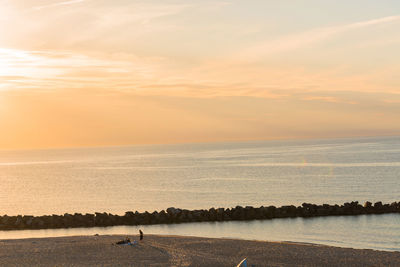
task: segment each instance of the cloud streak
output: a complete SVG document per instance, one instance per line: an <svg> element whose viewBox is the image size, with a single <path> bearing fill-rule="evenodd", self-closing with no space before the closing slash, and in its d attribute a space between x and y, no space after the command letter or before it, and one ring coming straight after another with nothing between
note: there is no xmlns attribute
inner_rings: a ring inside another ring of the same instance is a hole
<svg viewBox="0 0 400 267"><path fill-rule="evenodd" d="M46 5L38 6L33 7L34 10L40 10L44 9L49 8L60 6L72 5L84 2L87 0L70 0L68 1L63 1L50 4Z"/></svg>
<svg viewBox="0 0 400 267"><path fill-rule="evenodd" d="M11 49L0 49L0 78L3 90L29 89L36 88L44 90L53 90L59 88L108 87L118 90L119 88L118 83L136 83L152 76L153 68L146 60L133 57L128 57L123 60L117 58L105 59L69 52L39 51L30 51Z"/></svg>
<svg viewBox="0 0 400 267"><path fill-rule="evenodd" d="M338 103L354 105L358 102L345 100L337 97L331 96L308 96L303 98L302 99L302 100L311 101L316 101L332 103L338 104Z"/></svg>
<svg viewBox="0 0 400 267"><path fill-rule="evenodd" d="M378 25L390 24L391 23L400 22L400 14L395 16L389 16L381 18L357 22L349 24L327 27L316 28L311 30L278 38L279 39L265 41L246 49L239 54L240 59L247 61L250 60L256 60L261 57L283 52L295 50L321 42L343 33L350 31Z"/></svg>

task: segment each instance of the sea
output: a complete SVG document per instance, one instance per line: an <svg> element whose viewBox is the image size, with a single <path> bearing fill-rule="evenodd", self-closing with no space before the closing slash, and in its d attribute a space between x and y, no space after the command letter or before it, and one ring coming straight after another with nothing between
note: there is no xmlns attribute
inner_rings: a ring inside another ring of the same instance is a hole
<svg viewBox="0 0 400 267"><path fill-rule="evenodd" d="M291 140L161 145L146 145L113 147L36 150L0 151L0 215L49 215L53 214L106 212L123 215L127 211L158 211L171 207L190 209L228 208L238 206L300 205L304 202L318 204L340 204L358 200L362 205L365 201L389 203L400 200L400 137L390 137L375 137L305 140ZM172 225L141 226L145 233L235 238L257 240L298 242L393 251L400 251L400 214L346 216L311 218L294 218L237 222L192 223ZM44 230L0 231L0 239L4 239L92 234L136 234L138 226L117 226L115 227Z"/></svg>

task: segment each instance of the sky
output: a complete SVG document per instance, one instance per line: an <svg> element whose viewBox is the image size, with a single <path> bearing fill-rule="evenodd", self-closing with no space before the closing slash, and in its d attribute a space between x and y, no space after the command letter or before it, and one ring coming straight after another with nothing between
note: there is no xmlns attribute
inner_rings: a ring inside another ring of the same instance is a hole
<svg viewBox="0 0 400 267"><path fill-rule="evenodd" d="M0 0L0 149L18 149L200 142L367 136L400 135L400 1L396 0L249 0Z"/></svg>

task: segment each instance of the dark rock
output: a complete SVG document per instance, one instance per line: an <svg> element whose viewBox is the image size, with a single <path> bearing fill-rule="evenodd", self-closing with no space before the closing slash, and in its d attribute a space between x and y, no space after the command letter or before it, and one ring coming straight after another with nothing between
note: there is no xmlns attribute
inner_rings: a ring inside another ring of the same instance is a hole
<svg viewBox="0 0 400 267"><path fill-rule="evenodd" d="M23 220L27 228L31 228L32 226L32 224L34 217L30 215L28 216L23 216Z"/></svg>
<svg viewBox="0 0 400 267"><path fill-rule="evenodd" d="M216 221L217 219L217 212L215 208L210 208L208 211L208 213L210 221Z"/></svg>
<svg viewBox="0 0 400 267"><path fill-rule="evenodd" d="M244 212L246 221L247 220L252 220L256 218L256 210L251 206L246 206Z"/></svg>
<svg viewBox="0 0 400 267"><path fill-rule="evenodd" d="M364 203L364 208L370 209L371 207L372 209L372 203L368 201Z"/></svg>
<svg viewBox="0 0 400 267"><path fill-rule="evenodd" d="M173 218L175 218L181 213L181 209L177 209L173 207L171 207L167 209L167 213Z"/></svg>
<svg viewBox="0 0 400 267"><path fill-rule="evenodd" d="M291 205L292 206L282 206L280 209L280 216L283 217L295 217L297 213L297 208L295 206Z"/></svg>
<svg viewBox="0 0 400 267"><path fill-rule="evenodd" d="M25 215L11 216L0 216L0 230L25 229L40 229L101 226L124 225L140 225L170 223L216 221L246 220L280 218L285 217L302 217L323 216L346 215L394 213L400 213L400 202L394 202L390 204L382 204L382 202L376 202L373 206L371 202L367 202L362 206L356 201L347 202L340 206L327 204L319 205L304 203L298 207L292 205L284 206L278 208L274 206L256 208L251 206L244 207L240 206L226 209L213 207L207 210L190 210L171 207L165 211L163 210L159 212L155 211L151 213L146 211L142 213L129 211L122 216L105 213L86 214L76 213L72 214L66 213L64 215L38 216Z"/></svg>
<svg viewBox="0 0 400 267"><path fill-rule="evenodd" d="M400 212L400 203L394 202L390 204L390 211L393 212Z"/></svg>
<svg viewBox="0 0 400 267"><path fill-rule="evenodd" d="M245 214L243 208L238 208L236 207L232 212L231 218L234 220L244 220L245 218Z"/></svg>
<svg viewBox="0 0 400 267"><path fill-rule="evenodd" d="M225 209L223 208L220 208L216 209L216 219L217 221L221 221L224 220Z"/></svg>
<svg viewBox="0 0 400 267"><path fill-rule="evenodd" d="M376 202L374 205L373 209L374 213L380 214L384 212L384 208L382 202L378 201L380 202Z"/></svg>
<svg viewBox="0 0 400 267"><path fill-rule="evenodd" d="M20 215L18 215L14 223L15 228L17 229L21 229L25 228L25 225L23 221L23 217Z"/></svg>
<svg viewBox="0 0 400 267"><path fill-rule="evenodd" d="M273 218L275 217L277 208L274 206L270 206L266 208L267 213L266 216L268 218Z"/></svg>
<svg viewBox="0 0 400 267"><path fill-rule="evenodd" d="M11 221L9 216L5 215L0 219L0 229L6 230L9 229L12 224L12 223L9 222Z"/></svg>

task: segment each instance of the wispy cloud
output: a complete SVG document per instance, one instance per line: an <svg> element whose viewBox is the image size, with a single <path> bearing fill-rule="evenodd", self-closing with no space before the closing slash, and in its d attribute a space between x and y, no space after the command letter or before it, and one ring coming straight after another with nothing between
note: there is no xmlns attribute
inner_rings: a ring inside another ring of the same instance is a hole
<svg viewBox="0 0 400 267"><path fill-rule="evenodd" d="M240 58L244 60L256 60L263 56L294 50L323 41L345 32L369 27L377 25L381 25L400 22L400 14L395 16L389 16L381 18L363 21L342 25L327 27L316 28L311 30L286 36L273 40L267 40L252 46L246 49L239 54Z"/></svg>
<svg viewBox="0 0 400 267"><path fill-rule="evenodd" d="M171 96L195 98L246 97L284 101L292 99L314 102L326 102L340 104L356 104L356 98L333 94L333 92L345 92L351 91L360 93L373 92L387 93L397 89L396 84L391 85L388 81L395 71L382 70L385 74L367 75L363 74L358 76L354 74L342 75L347 70L339 71L312 71L302 70L295 67L287 68L258 68L249 66L241 67L221 65L204 64L188 70L164 58L153 58L139 57L128 54L117 54L104 56L92 54L87 55L76 52L30 51L11 49L0 49L0 90L16 90L35 89L39 90L74 89L106 89L110 91L121 91L143 96ZM380 81L384 79L387 85Z"/></svg>
<svg viewBox="0 0 400 267"><path fill-rule="evenodd" d="M9 89L13 90L18 89L39 88L44 90L48 89L90 87L106 87L119 89L118 84L130 82L131 85L152 76L153 69L146 60L130 57L121 60L116 58L103 59L75 53L67 52L41 51L30 51L11 49L0 49L0 78L3 90Z"/></svg>
<svg viewBox="0 0 400 267"><path fill-rule="evenodd" d="M38 6L33 7L33 9L38 10L60 6L63 6L76 4L87 1L85 0L70 0L66 1L63 1L57 2L50 4Z"/></svg>
<svg viewBox="0 0 400 267"><path fill-rule="evenodd" d="M393 104L400 104L400 99L387 99L383 100L384 103Z"/></svg>
<svg viewBox="0 0 400 267"><path fill-rule="evenodd" d="M309 96L307 97L302 98L302 100L311 101L319 101L331 103L338 103L349 104L354 105L358 103L354 101L350 101L342 99L337 97L329 96Z"/></svg>

